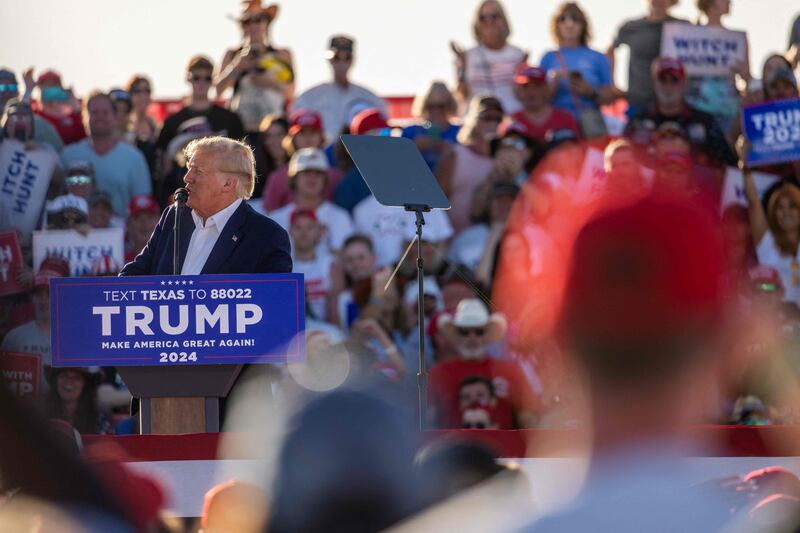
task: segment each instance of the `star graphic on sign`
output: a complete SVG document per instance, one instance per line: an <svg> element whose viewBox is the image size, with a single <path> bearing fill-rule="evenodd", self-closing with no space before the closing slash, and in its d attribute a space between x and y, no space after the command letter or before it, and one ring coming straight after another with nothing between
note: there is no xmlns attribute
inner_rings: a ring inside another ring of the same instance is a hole
<svg viewBox="0 0 800 533"><path fill-rule="evenodd" d="M163 287L166 283L163 279L160 283Z"/></svg>
<svg viewBox="0 0 800 533"><path fill-rule="evenodd" d="M187 281L183 280L182 283L182 285L186 285L187 283Z"/></svg>
<svg viewBox="0 0 800 533"><path fill-rule="evenodd" d="M168 285L172 285L173 282L172 281L168 281L167 283Z"/></svg>
<svg viewBox="0 0 800 533"><path fill-rule="evenodd" d="M192 285L193 283L192 279L191 281L190 279L188 282L189 285Z"/></svg>

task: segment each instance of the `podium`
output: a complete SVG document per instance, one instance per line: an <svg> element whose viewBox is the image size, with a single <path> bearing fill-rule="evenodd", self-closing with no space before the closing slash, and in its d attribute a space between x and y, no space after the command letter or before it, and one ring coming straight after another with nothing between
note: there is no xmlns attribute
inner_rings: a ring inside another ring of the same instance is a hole
<svg viewBox="0 0 800 533"><path fill-rule="evenodd" d="M123 367L118 370L133 396L140 399L140 433L145 434L171 434L213 432L220 432L220 399L227 396L244 365L203 365L194 367Z"/></svg>
<svg viewBox="0 0 800 533"><path fill-rule="evenodd" d="M134 397L140 399L140 431L146 434L171 434L220 431L220 399L227 397L245 364L303 361L305 356L303 275L299 274L230 274L224 275L119 277L115 278L56 278L51 281L51 330L53 365L57 367L115 366Z"/></svg>

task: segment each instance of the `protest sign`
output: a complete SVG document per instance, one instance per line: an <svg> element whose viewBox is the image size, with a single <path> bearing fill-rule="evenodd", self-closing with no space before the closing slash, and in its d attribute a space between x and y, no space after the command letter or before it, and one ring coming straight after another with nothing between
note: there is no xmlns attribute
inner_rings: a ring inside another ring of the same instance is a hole
<svg viewBox="0 0 800 533"><path fill-rule="evenodd" d="M142 366L220 364L298 361L304 358L304 290L302 274L237 274L227 275L118 277L114 278L55 278L51 280L51 329L53 366Z"/></svg>
<svg viewBox="0 0 800 533"><path fill-rule="evenodd" d="M800 160L800 99L789 99L743 108L744 133L750 144L750 150L747 156L747 163L753 166Z"/></svg>
<svg viewBox="0 0 800 533"><path fill-rule="evenodd" d="M22 255L17 235L15 231L0 231L0 296L24 292L28 287L18 282L16 278L17 271L22 264Z"/></svg>
<svg viewBox="0 0 800 533"><path fill-rule="evenodd" d="M748 206L748 202L744 187L743 175L741 170L735 167L727 167L725 174L724 181L720 204L721 212L731 206L735 205ZM762 198L768 189L779 180L779 177L772 174L753 171L752 174L754 182L759 198Z"/></svg>
<svg viewBox="0 0 800 533"><path fill-rule="evenodd" d="M106 229L93 229L86 236L74 230L51 230L34 232L33 239L33 252L34 270L38 270L39 266L45 258L54 255L64 257L70 264L70 276L77 277L91 274L93 265L107 256L118 271L124 264L124 230L120 228L108 228Z"/></svg>
<svg viewBox="0 0 800 533"><path fill-rule="evenodd" d="M716 27L695 25L679 22L670 22L663 25L661 48L661 55L676 58L681 61L689 76L730 76L731 68L739 62L746 65L747 51L747 41L745 32L732 31Z"/></svg>
<svg viewBox="0 0 800 533"><path fill-rule="evenodd" d="M0 146L0 174L2 181L0 185L0 228L16 228L28 239L38 224L43 208L52 173L58 161L58 157L51 149L43 148L27 150L24 144L14 139L4 139Z"/></svg>
<svg viewBox="0 0 800 533"><path fill-rule="evenodd" d="M0 351L0 375L6 387L11 390L13 395L24 400L32 400L38 397L39 392L41 365L41 359L40 354Z"/></svg>

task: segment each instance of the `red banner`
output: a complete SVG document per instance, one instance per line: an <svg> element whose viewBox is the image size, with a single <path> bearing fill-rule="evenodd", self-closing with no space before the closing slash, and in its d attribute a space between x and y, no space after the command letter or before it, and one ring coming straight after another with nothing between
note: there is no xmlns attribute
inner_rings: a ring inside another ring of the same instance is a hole
<svg viewBox="0 0 800 533"><path fill-rule="evenodd" d="M15 231L0 231L0 296L24 292L28 287L16 281L16 276L18 270L22 264L22 255L17 235Z"/></svg>
<svg viewBox="0 0 800 533"><path fill-rule="evenodd" d="M13 395L23 400L35 400L39 394L41 363L41 355L32 353L6 352L0 352L0 378L11 391Z"/></svg>

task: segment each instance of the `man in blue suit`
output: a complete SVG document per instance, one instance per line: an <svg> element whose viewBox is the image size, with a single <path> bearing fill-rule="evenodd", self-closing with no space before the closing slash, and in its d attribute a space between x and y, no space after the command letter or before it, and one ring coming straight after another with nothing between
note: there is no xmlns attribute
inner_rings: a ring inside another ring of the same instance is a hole
<svg viewBox="0 0 800 533"><path fill-rule="evenodd" d="M223 137L207 137L190 142L185 151L189 169L184 179L188 196L186 207L180 213L178 272L183 275L202 274L267 273L291 272L292 266L288 233L276 223L252 209L246 201L252 194L255 178L253 151L244 143ZM165 210L147 244L134 260L123 267L120 275L168 275L174 272L173 261L175 205Z"/></svg>

